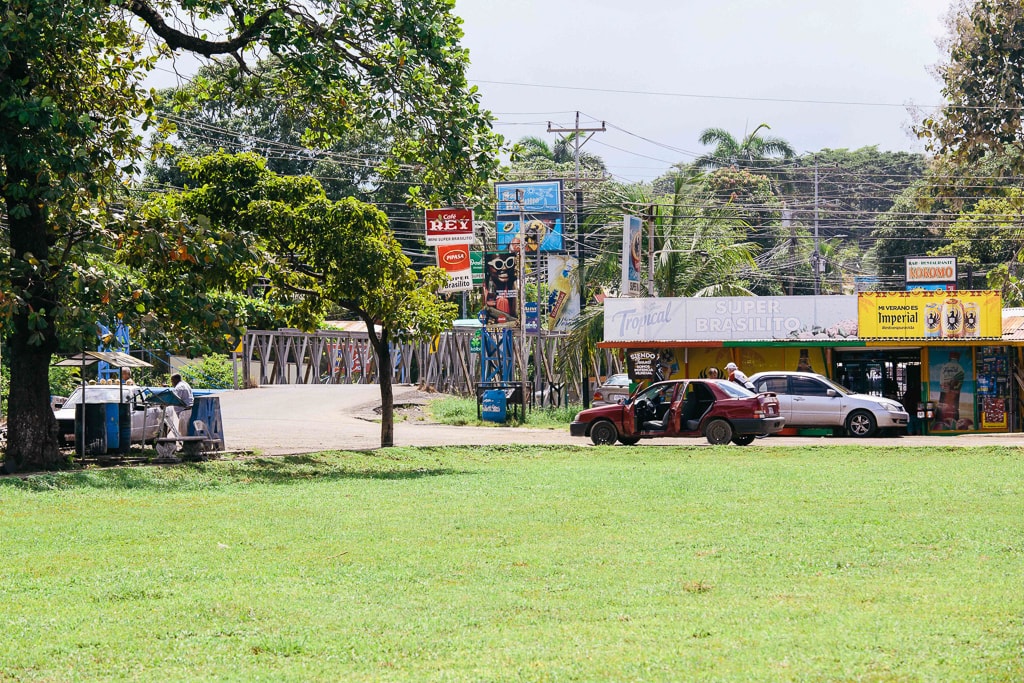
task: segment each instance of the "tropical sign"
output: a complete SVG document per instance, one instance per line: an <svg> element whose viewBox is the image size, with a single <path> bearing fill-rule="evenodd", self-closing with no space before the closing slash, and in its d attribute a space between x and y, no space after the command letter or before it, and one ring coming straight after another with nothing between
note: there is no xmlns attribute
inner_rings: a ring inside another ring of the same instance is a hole
<svg viewBox="0 0 1024 683"><path fill-rule="evenodd" d="M650 298L605 298L604 303L604 340L648 342L669 341L695 341L847 339L856 337L857 298L853 296L833 296Z"/></svg>
<svg viewBox="0 0 1024 683"><path fill-rule="evenodd" d="M865 339L939 339L947 340L988 338L997 339L1002 338L1002 306L1001 293L997 291L942 291L918 289L904 292L863 292L858 295L858 337Z"/></svg>

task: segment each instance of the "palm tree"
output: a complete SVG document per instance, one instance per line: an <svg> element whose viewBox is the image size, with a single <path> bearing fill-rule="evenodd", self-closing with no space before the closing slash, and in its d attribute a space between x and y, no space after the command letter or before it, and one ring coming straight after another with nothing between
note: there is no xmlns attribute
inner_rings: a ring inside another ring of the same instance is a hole
<svg viewBox="0 0 1024 683"><path fill-rule="evenodd" d="M692 164L697 168L703 170L712 170L732 166L743 169L764 169L780 157L784 160L795 158L795 152L789 142L776 136L760 136L761 129L770 130L769 124L762 123L740 141L723 128L709 128L704 130L699 137L699 142L704 145L716 145L714 150L697 158Z"/></svg>
<svg viewBox="0 0 1024 683"><path fill-rule="evenodd" d="M649 185L622 185L607 194L584 223L583 248L586 252L586 272L581 274L590 289L616 288L621 278L622 214L645 215L654 222L654 244L647 247L655 260L653 283L644 282L644 295L650 296L686 297L691 296L744 296L752 293L738 274L754 267L755 245L741 241L747 226L732 206L717 203L702 189L701 178L679 174L674 180L673 194L658 198L652 198ZM568 375L579 363L597 373L595 349L603 334L603 307L590 306L577 318L567 336L556 365Z"/></svg>
<svg viewBox="0 0 1024 683"><path fill-rule="evenodd" d="M574 133L567 136L561 137L552 146L541 138L534 136L527 136L520 139L516 144L515 156L518 161L526 163L540 161L555 164L575 164L575 139L579 134ZM580 163L582 167L590 171L606 171L606 165L600 156L580 150Z"/></svg>

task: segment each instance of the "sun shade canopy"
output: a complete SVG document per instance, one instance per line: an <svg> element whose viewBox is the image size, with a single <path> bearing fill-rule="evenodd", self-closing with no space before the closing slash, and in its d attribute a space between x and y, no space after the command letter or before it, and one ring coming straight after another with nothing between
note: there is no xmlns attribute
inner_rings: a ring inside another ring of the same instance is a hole
<svg viewBox="0 0 1024 683"><path fill-rule="evenodd" d="M88 366L101 361L107 362L112 367L125 368L123 367L133 368L152 367L152 364L121 352L84 351L52 364L58 367L77 367Z"/></svg>

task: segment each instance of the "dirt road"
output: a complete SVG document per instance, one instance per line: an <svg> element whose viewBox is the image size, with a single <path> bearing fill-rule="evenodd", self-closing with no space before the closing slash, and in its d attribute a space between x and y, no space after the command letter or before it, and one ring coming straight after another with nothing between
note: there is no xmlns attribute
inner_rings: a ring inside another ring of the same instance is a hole
<svg viewBox="0 0 1024 683"><path fill-rule="evenodd" d="M379 389L376 385L276 385L219 394L227 448L231 450L248 450L270 455L292 454L337 449L350 450L378 448L380 444ZM570 437L567 429L555 430L503 427L455 427L424 422L414 417L395 424L395 445L401 446L488 445L514 444L591 445L588 439ZM776 437L756 440L751 447L790 445L950 446L954 447L996 445L1024 447L1024 434L1001 434L997 435L931 436L862 439L823 437ZM436 396L419 391L415 386L397 385L394 390L396 406L422 404ZM705 446L705 439L654 439L641 444L653 446L686 445Z"/></svg>

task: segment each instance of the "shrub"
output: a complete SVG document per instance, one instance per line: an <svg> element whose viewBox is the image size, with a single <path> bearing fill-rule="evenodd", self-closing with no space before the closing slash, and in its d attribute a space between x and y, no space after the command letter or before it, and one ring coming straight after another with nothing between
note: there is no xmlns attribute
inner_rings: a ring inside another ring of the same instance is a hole
<svg viewBox="0 0 1024 683"><path fill-rule="evenodd" d="M194 388L229 389L233 387L234 375L231 360L227 355L213 353L181 367L179 371L183 378Z"/></svg>

